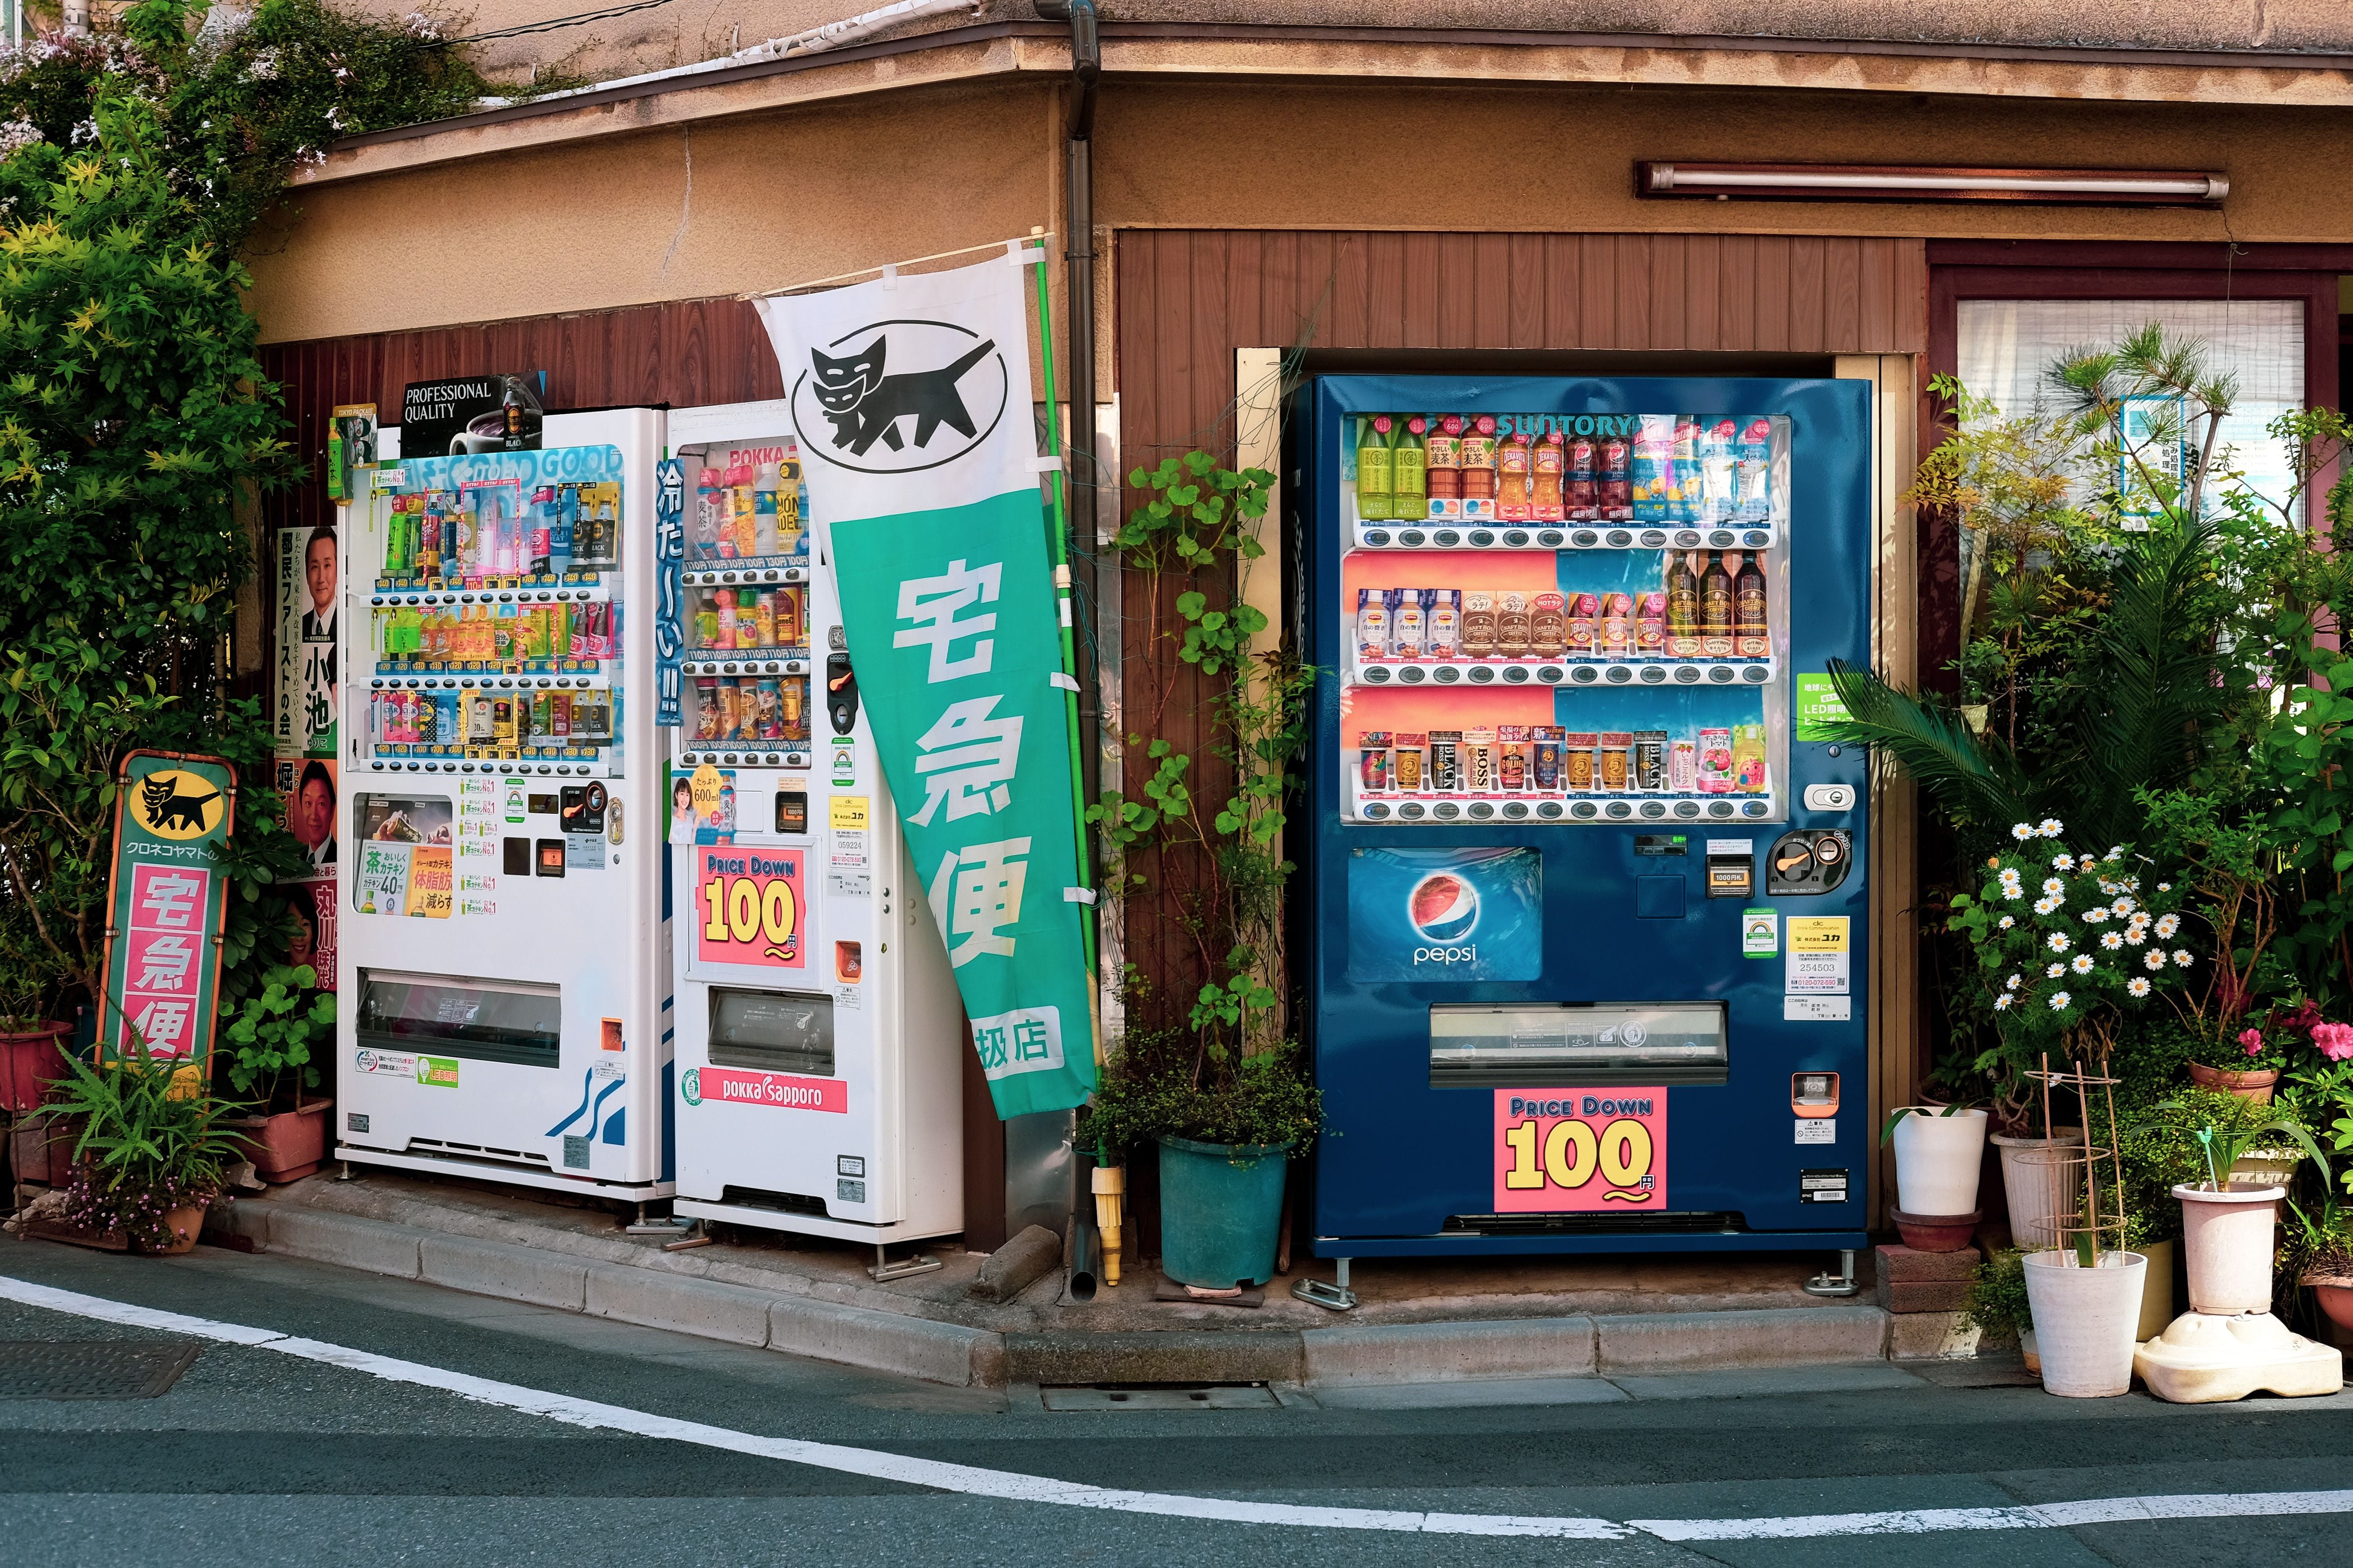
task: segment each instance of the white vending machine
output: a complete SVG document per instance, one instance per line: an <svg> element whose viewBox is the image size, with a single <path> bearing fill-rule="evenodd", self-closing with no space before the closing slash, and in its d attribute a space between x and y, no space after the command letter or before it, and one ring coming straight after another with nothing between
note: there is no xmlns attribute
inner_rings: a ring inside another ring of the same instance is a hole
<svg viewBox="0 0 2353 1568"><path fill-rule="evenodd" d="M346 1161L642 1201L671 1193L668 921L658 737L653 723L653 485L664 432L659 411L637 409L545 416L540 449L383 459L369 504L351 507L343 610L348 658L338 884L344 958L337 1157Z"/></svg>
<svg viewBox="0 0 2353 1568"><path fill-rule="evenodd" d="M670 416L682 525L670 533L676 622L662 637L677 660L678 724L667 818L679 924L676 942L678 1215L883 1245L962 1231L962 1009L944 945L910 859L857 691L826 563L806 515L785 404L677 411Z"/></svg>

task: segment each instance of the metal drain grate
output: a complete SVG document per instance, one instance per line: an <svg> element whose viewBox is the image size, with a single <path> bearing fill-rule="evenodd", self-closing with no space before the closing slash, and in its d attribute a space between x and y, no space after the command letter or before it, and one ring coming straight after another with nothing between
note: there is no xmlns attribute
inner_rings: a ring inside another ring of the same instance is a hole
<svg viewBox="0 0 2353 1568"><path fill-rule="evenodd" d="M1276 1408L1280 1399L1263 1384L1176 1387L1050 1386L1040 1389L1041 1403L1049 1411L1090 1411Z"/></svg>
<svg viewBox="0 0 2353 1568"><path fill-rule="evenodd" d="M131 1399L157 1397L169 1390L195 1359L199 1347L192 1342L111 1340L57 1342L0 1342L0 1399Z"/></svg>

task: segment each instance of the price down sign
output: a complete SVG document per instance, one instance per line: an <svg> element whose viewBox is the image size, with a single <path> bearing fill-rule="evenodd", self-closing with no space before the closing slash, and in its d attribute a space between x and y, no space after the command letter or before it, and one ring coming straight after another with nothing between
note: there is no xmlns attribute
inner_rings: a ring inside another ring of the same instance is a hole
<svg viewBox="0 0 2353 1568"><path fill-rule="evenodd" d="M1660 1212L1667 1207L1667 1096L1664 1088L1501 1089L1494 1091L1493 1201L1496 1213Z"/></svg>
<svg viewBox="0 0 2353 1568"><path fill-rule="evenodd" d="M807 947L804 851L797 849L747 849L732 847L698 848L695 901L698 955L700 962L797 970L807 968Z"/></svg>

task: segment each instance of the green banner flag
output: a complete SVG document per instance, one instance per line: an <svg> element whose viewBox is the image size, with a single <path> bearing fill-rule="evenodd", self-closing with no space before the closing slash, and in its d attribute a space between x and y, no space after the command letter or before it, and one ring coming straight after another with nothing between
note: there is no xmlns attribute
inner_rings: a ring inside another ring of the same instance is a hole
<svg viewBox="0 0 2353 1568"><path fill-rule="evenodd" d="M1082 871L1070 711L1072 699L1033 433L1025 268L1018 255L989 264L760 302L781 363L822 552L832 570L854 677L918 874L944 942L999 1118L1069 1109L1084 1102L1096 1083L1092 979L1085 926L1092 899Z"/></svg>
<svg viewBox="0 0 2353 1568"><path fill-rule="evenodd" d="M111 886L106 971L106 1009L99 1037L107 1051L124 1051L135 1035L154 1058L202 1064L211 1047L220 972L220 941L227 911L227 875L216 864L216 851L233 833L237 775L232 765L220 758L142 751L126 756L117 778L115 856Z"/></svg>

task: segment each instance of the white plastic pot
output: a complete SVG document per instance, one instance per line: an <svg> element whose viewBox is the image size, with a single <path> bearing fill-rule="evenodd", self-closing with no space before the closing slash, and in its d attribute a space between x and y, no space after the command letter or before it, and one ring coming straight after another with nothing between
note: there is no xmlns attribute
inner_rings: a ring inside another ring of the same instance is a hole
<svg viewBox="0 0 2353 1568"><path fill-rule="evenodd" d="M2299 1163L2305 1156L2300 1149L2249 1149L2232 1163L2227 1180L2232 1186L2251 1188L2288 1185L2293 1181Z"/></svg>
<svg viewBox="0 0 2353 1568"><path fill-rule="evenodd" d="M1915 1107L1894 1125L1892 1139L1897 1169L1898 1207L1907 1214L1923 1216L1961 1215L1976 1211L1983 1150L1989 1124L1988 1112L1970 1109L1944 1115L1932 1107Z"/></svg>
<svg viewBox="0 0 2353 1568"><path fill-rule="evenodd" d="M2182 1243L2191 1310L2203 1314L2223 1316L2270 1311L2272 1300L2273 1243L2277 1202L2285 1195L2284 1186L2231 1187L2220 1192L2183 1184L2171 1190L2182 1205L2184 1226Z"/></svg>
<svg viewBox="0 0 2353 1568"><path fill-rule="evenodd" d="M2063 1128L2055 1138L2026 1138L1997 1134L1990 1139L1999 1150L2013 1247L2029 1253L2058 1246L2060 1239L2052 1223L2052 1215L2074 1213L2077 1205L2073 1183L2081 1169L2065 1163L2071 1151L2081 1151L2082 1133Z"/></svg>
<svg viewBox="0 0 2353 1568"><path fill-rule="evenodd" d="M2138 1254L2113 1251L2102 1255L2097 1268L2082 1268L2072 1249L2029 1253L2022 1260L2044 1390L2069 1398L2118 1396L2129 1391L2141 1298L2147 1277L2147 1260Z"/></svg>

